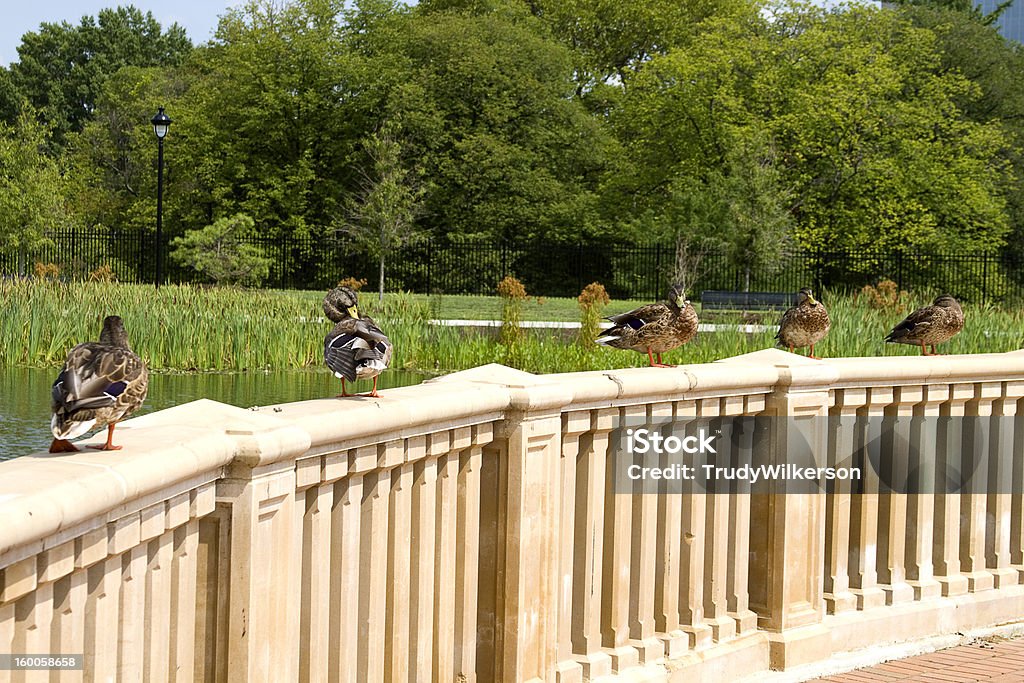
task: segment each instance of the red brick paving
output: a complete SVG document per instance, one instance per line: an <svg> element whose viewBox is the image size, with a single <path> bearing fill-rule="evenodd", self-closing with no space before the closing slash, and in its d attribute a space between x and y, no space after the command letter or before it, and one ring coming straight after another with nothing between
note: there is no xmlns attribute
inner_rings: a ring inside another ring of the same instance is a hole
<svg viewBox="0 0 1024 683"><path fill-rule="evenodd" d="M905 659L889 661L879 665L814 680L818 683L893 683L897 681L920 683L973 683L979 681L990 683L1024 683L1024 638L1010 640L993 638Z"/></svg>

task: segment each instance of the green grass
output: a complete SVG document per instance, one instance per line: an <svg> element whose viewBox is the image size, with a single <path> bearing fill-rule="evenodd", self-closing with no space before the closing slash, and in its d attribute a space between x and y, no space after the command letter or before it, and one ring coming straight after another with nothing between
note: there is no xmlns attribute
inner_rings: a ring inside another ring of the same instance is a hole
<svg viewBox="0 0 1024 683"><path fill-rule="evenodd" d="M145 285L1 281L0 292L5 312L0 318L0 365L54 366L61 364L72 345L97 338L103 317L114 313L123 317L133 348L156 370L241 370L302 368L322 365L322 341L331 324L322 319L322 292L266 291L169 286L157 290ZM396 346L393 367L443 373L497 361L534 372L593 370L645 365L647 357L637 353L580 345L571 330L529 330L512 349L499 344L497 330L463 329L428 325L430 318L500 319L501 305L498 297L388 295L381 305L370 292L362 296L361 307L381 324ZM821 356L917 355L916 347L883 344L883 336L909 311L872 309L849 298L824 294L832 320L832 333L815 350ZM944 353L1007 352L1024 346L1024 310L966 306L966 330L938 350ZM773 332L752 334L725 331L699 334L693 342L664 356L667 362L679 364L705 362L772 347ZM580 315L575 299L530 300L524 308L523 320L579 321ZM640 303L618 301L604 308L605 315L624 311ZM777 313L763 314L764 322L773 323Z"/></svg>

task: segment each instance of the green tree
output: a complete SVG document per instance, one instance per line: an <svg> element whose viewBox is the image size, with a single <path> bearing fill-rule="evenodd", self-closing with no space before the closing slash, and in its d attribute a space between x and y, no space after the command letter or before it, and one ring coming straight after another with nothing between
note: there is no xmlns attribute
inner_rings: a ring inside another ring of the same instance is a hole
<svg viewBox="0 0 1024 683"><path fill-rule="evenodd" d="M600 124L573 98L572 57L567 49L546 36L538 21L523 10L506 9L481 15L459 12L415 12L409 21L402 53L408 73L405 83L391 91L388 111L401 126L412 156L420 160L431 185L425 198L424 227L434 234L476 235L502 239L523 238L573 239L601 234L606 229L597 219L595 190L613 143Z"/></svg>
<svg viewBox="0 0 1024 683"><path fill-rule="evenodd" d="M234 9L221 18L214 42L196 50L183 71L189 87L177 104L174 132L178 167L187 168L187 196L171 208L179 225L201 225L216 214L242 212L253 217L263 234L273 236L324 235L333 218L341 213L347 187L355 180L352 158L361 130L354 130L347 103L356 87L352 82L352 56L344 49L341 0L297 0L284 5L272 0L256 0Z"/></svg>
<svg viewBox="0 0 1024 683"><path fill-rule="evenodd" d="M653 57L685 45L699 32L701 22L713 16L731 13L743 4L734 0L693 0L686 2L675 0L648 0L644 2L622 2L615 0L523 0L534 15L540 17L558 39L573 50L577 65L575 76L578 94L584 94L601 85L621 83Z"/></svg>
<svg viewBox="0 0 1024 683"><path fill-rule="evenodd" d="M1024 47L1002 37L990 20L992 15L983 16L973 8L950 9L927 3L902 6L895 11L915 25L932 31L936 36L941 62L936 67L939 71L961 73L974 84L974 88L957 100L957 105L968 119L978 123L997 126L1009 142L1000 150L1000 158L1007 163L1009 171L1003 178L1001 190L1006 202L1012 237L1007 240L1007 249L1024 258Z"/></svg>
<svg viewBox="0 0 1024 683"><path fill-rule="evenodd" d="M673 189L682 186L715 192L715 177L728 177L737 146L760 137L776 151L772 171L792 196L787 208L794 221L793 233L801 245L812 248L880 247L884 248L945 247L959 250L1000 246L1008 228L999 184L1003 173L998 155L1006 140L997 127L967 119L957 102L972 96L972 85L960 73L939 71L934 33L914 27L891 12L859 7L834 12L805 7L781 8L772 17L755 13L710 21L694 43L654 59L626 83L626 94L613 119L621 139L629 141L632 173L619 175L608 183L611 211L632 208L633 215L656 212L673 201Z"/></svg>
<svg viewBox="0 0 1024 683"><path fill-rule="evenodd" d="M149 11L145 14L131 5L100 11L96 17L84 16L76 27L69 23L43 23L38 31L25 33L18 48L19 60L10 66L12 81L19 91L54 130L54 142L59 145L63 143L68 133L80 131L91 117L104 81L123 66L172 66L181 62L193 47L182 27L173 23L165 32Z"/></svg>
<svg viewBox="0 0 1024 683"><path fill-rule="evenodd" d="M726 167L728 175L723 178L721 185L726 210L723 230L732 260L744 271L744 290L750 291L752 271L777 271L792 241L793 216L790 212L791 198L784 184L778 167L776 150L770 145L755 139L731 148Z"/></svg>
<svg viewBox="0 0 1024 683"><path fill-rule="evenodd" d="M34 120L30 112L24 112L12 126L0 121L0 251L18 254L19 272L24 274L30 254L45 241L47 231L67 224L70 220L65 203L65 186L58 163L42 152L49 141L45 128Z"/></svg>
<svg viewBox="0 0 1024 683"><path fill-rule="evenodd" d="M175 238L171 243L173 259L182 265L187 266L208 277L219 285L260 285L269 275L271 261L259 246L241 241L254 234L254 221L242 213L218 220L202 229L187 232L184 236Z"/></svg>
<svg viewBox="0 0 1024 683"><path fill-rule="evenodd" d="M368 167L363 172L359 191L350 204L347 221L343 228L379 262L379 300L383 301L385 282L385 263L387 255L416 237L415 216L420 204L422 192L414 175L404 167L400 143L386 127L367 139L364 144Z"/></svg>
<svg viewBox="0 0 1024 683"><path fill-rule="evenodd" d="M178 172L181 167L177 105L183 85L174 72L154 67L123 67L104 81L93 116L79 133L70 136L65 151L76 212L81 223L90 226L101 225L131 230L151 230L155 224L157 146L150 120L155 112L154 103L166 104L175 120L170 137L166 140L165 189L167 224L172 230L180 224L171 214L177 198L190 195L191 188L185 184L192 174ZM211 215L198 222L193 225L203 225L213 221Z"/></svg>

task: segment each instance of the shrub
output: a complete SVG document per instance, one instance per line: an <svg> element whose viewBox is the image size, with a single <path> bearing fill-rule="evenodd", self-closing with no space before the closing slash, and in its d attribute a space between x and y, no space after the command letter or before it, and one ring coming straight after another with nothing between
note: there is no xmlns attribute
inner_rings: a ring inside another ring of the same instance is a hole
<svg viewBox="0 0 1024 683"><path fill-rule="evenodd" d="M350 276L342 279L337 283L337 287L347 287L358 292L367 284L367 279L359 279Z"/></svg>
<svg viewBox="0 0 1024 683"><path fill-rule="evenodd" d="M49 279L53 280L57 279L60 273L60 267L54 263L48 263L36 262L34 265L34 274L37 279Z"/></svg>
<svg viewBox="0 0 1024 683"><path fill-rule="evenodd" d="M502 300L502 312L501 343L507 347L507 361L515 366L517 357L517 348L521 335L522 305L527 296L524 285L513 276L507 276L497 285L497 291Z"/></svg>
<svg viewBox="0 0 1024 683"><path fill-rule="evenodd" d="M172 258L179 263L192 268L210 278L219 285L248 285L257 286L265 280L269 274L271 260L265 256L262 248L256 245L243 243L244 239L253 233L254 221L243 213L223 218L201 229L190 231L183 237L175 238L172 242Z"/></svg>
<svg viewBox="0 0 1024 683"><path fill-rule="evenodd" d="M882 280L875 286L865 285L857 296L858 303L862 301L872 308L897 312L903 311L906 307L904 300L909 296L907 292L899 289L897 284L891 280Z"/></svg>
<svg viewBox="0 0 1024 683"><path fill-rule="evenodd" d="M592 347L596 346L595 340L600 330L601 309L610 302L610 298L604 286L599 283L595 282L586 286L578 297L578 302L581 312L581 325L578 343L585 347Z"/></svg>
<svg viewBox="0 0 1024 683"><path fill-rule="evenodd" d="M116 282L117 278L112 269L109 265L105 264L90 272L88 279L92 282Z"/></svg>

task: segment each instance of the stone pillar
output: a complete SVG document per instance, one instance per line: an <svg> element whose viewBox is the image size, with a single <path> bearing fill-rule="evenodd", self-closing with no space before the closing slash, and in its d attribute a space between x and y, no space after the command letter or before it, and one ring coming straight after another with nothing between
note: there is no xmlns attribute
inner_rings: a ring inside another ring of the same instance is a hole
<svg viewBox="0 0 1024 683"><path fill-rule="evenodd" d="M283 425L277 420L238 409L248 424L234 426L226 432L237 440L236 458L225 477L217 482L217 502L228 509L230 528L227 666L229 681L272 680L297 680L299 667L302 554L302 518L305 512L305 493L298 490L294 458L309 450L309 435L300 429ZM196 555L194 544L180 544L176 536L174 553L176 567L188 555ZM190 584L184 572L172 580L182 594L195 594L194 570ZM355 613L348 616L355 622ZM232 413L233 409L219 408Z"/></svg>
<svg viewBox="0 0 1024 683"><path fill-rule="evenodd" d="M858 465L863 475L858 494L851 497L851 543L856 550L850 554L850 570L851 591L856 597L858 610L868 610L885 604L885 594L878 585L879 473L871 461L869 449L873 440L881 437L880 421L885 407L892 403L892 388L875 387L865 390L865 406L858 410L854 431L855 447L859 455Z"/></svg>
<svg viewBox="0 0 1024 683"><path fill-rule="evenodd" d="M730 521L728 550L726 595L728 615L735 621L737 634L742 635L755 630L757 626L757 616L749 607L749 569L751 512L750 503L750 483L745 480L736 480L729 495L729 513ZM765 403L763 394L723 398L723 413L732 416L745 415L752 418L764 411ZM739 438L741 454L749 449L752 453L755 436L751 433Z"/></svg>
<svg viewBox="0 0 1024 683"><path fill-rule="evenodd" d="M670 659L680 656L687 648L687 638L680 628L679 599L679 582L682 535L681 526L681 496L677 493L663 493L657 496L657 510L659 534L655 571L655 598L654 613L657 636L661 641L666 656ZM660 402L649 405L652 420L671 420L674 416L674 405L670 402ZM669 455L664 453L658 466L665 467L669 462ZM681 485L677 482L673 487Z"/></svg>
<svg viewBox="0 0 1024 683"><path fill-rule="evenodd" d="M655 618L656 564L660 542L658 531L658 494L645 492L642 484L638 482L632 496L616 493L616 498L628 498L630 503L631 531L626 560L629 566L629 643L638 653L641 664L648 664L662 657L664 652L661 640L656 637ZM625 409L626 413L633 412L642 421L650 421L652 415L648 406L636 406Z"/></svg>
<svg viewBox="0 0 1024 683"><path fill-rule="evenodd" d="M753 493L751 503L751 561L750 578L751 606L758 615L758 627L768 632L770 665L772 669L787 669L804 663L826 659L831 653L830 634L822 625L825 518L824 491L813 493ZM790 451L806 443L823 466L827 456L826 423L829 401L829 386L834 379L826 368L801 364L787 367L766 406L765 415L771 417L769 443L756 446L770 449L769 460L772 464L785 464Z"/></svg>
<svg viewBox="0 0 1024 683"><path fill-rule="evenodd" d="M572 636L573 627L574 565L575 546L574 541L576 494L576 464L581 452L581 436L591 431L591 411L575 411L562 415L562 450L558 470L560 493L559 520L558 599L558 660L556 666L556 682L563 683L583 681L582 665L574 659Z"/></svg>
<svg viewBox="0 0 1024 683"><path fill-rule="evenodd" d="M511 387L512 398L501 438L505 443L504 502L503 572L499 572L504 599L499 605L497 637L496 679L504 681L554 681L558 654L557 621L560 513L559 466L561 455L561 408L570 402L572 396L559 386L529 376L532 385L527 390Z"/></svg>
<svg viewBox="0 0 1024 683"><path fill-rule="evenodd" d="M704 607L704 598L706 565L705 548L707 531L706 506L706 494L695 481L683 482L683 494L679 503L681 507L680 532L679 586L678 590L680 629L686 635L688 647L692 650L700 650L712 644L712 628L705 622ZM697 404L695 400L676 401L675 410L675 421L695 418L697 414Z"/></svg>
<svg viewBox="0 0 1024 683"><path fill-rule="evenodd" d="M601 618L603 575L606 477L610 476L607 466L609 446L609 434L615 425L618 413L616 409L605 408L589 411L588 431L580 434L575 473L575 507L573 541L574 548L572 590L572 646L585 678L592 679L611 674L612 669L611 657L602 650L602 627Z"/></svg>
<svg viewBox="0 0 1024 683"><path fill-rule="evenodd" d="M720 643L736 636L736 622L729 614L727 595L730 528L729 510L730 506L729 483L723 481L702 497L706 506L706 533L704 537L704 621L711 628L713 640ZM720 398L700 399L697 404L701 422L721 415ZM729 435L725 435L718 441L722 444L718 456L724 464L729 455Z"/></svg>

